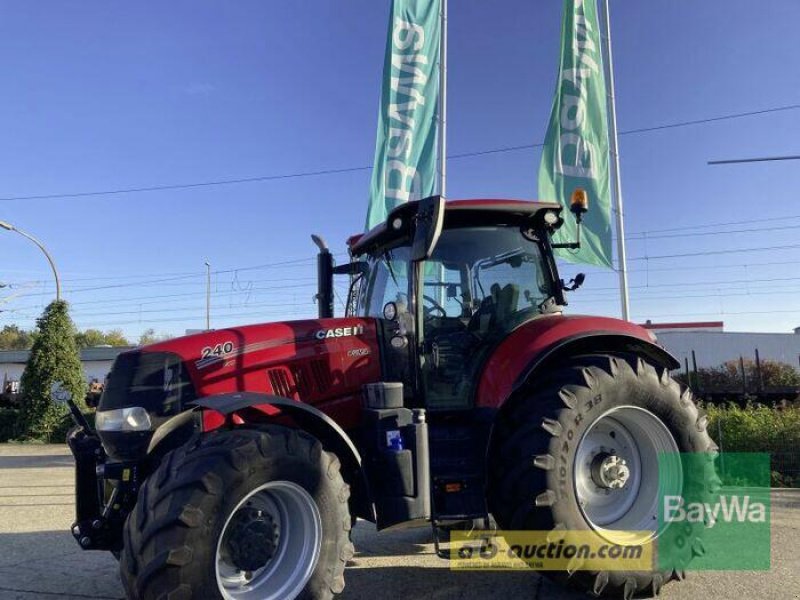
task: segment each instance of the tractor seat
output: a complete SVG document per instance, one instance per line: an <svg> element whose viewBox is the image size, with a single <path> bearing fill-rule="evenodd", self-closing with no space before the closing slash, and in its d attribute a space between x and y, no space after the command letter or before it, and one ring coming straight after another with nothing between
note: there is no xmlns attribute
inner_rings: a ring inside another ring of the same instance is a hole
<svg viewBox="0 0 800 600"><path fill-rule="evenodd" d="M508 284L501 288L499 284L494 283L490 289L490 295L483 299L478 310L472 317L468 325L469 331L483 335L507 323L518 310L519 286L512 284Z"/></svg>

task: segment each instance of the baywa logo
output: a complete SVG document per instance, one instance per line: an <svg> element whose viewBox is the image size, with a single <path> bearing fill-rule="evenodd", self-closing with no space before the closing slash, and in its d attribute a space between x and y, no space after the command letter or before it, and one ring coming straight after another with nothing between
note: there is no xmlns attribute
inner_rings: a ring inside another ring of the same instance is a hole
<svg viewBox="0 0 800 600"><path fill-rule="evenodd" d="M657 563L661 570L769 570L771 561L770 532L770 455L761 453L689 453L677 455L673 453L659 456L659 478L660 494L658 510Z"/></svg>
<svg viewBox="0 0 800 600"><path fill-rule="evenodd" d="M696 523L702 523L708 528L713 528L718 522L731 523L735 522L766 523L767 508L765 503L754 500L750 495L733 495L729 496L723 495L713 504L705 502L686 502L682 496L664 496L664 520L669 523L683 522Z"/></svg>

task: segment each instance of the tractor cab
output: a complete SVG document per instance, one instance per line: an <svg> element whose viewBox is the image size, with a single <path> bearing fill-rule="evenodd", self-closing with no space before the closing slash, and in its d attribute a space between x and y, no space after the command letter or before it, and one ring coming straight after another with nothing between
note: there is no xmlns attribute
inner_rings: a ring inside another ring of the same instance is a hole
<svg viewBox="0 0 800 600"><path fill-rule="evenodd" d="M330 270L351 275L348 316L377 318L382 336L382 362L386 380L403 382L407 406L443 411L471 408L479 371L493 347L518 326L542 315L560 311L565 302L552 251L551 236L562 224L561 205L554 203L500 200L471 200L446 202L438 196L402 205L391 212L385 223L349 240L351 263ZM321 294L323 298L327 271L321 263Z"/></svg>

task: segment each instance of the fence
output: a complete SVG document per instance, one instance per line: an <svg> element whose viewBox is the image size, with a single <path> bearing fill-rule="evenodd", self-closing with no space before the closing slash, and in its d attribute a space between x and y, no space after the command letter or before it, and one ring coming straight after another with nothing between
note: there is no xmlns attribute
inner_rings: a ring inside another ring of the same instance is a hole
<svg viewBox="0 0 800 600"><path fill-rule="evenodd" d="M691 364L689 356L685 357L682 371L676 375L678 379L693 390L698 397L709 403L722 404L734 402L743 406L752 401L770 404L800 401L800 373L793 365L773 360L762 360L756 347L753 360L740 355L737 360L730 360L714 367L698 368L696 350L690 350Z"/></svg>

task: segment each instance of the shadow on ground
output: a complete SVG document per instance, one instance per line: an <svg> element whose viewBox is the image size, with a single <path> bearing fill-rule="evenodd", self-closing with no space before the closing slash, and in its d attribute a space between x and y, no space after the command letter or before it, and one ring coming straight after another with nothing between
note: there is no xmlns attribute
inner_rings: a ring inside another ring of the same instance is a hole
<svg viewBox="0 0 800 600"><path fill-rule="evenodd" d="M446 568L412 567L386 566L388 567L349 568L346 573L346 586L342 600L373 599L380 594L399 599L412 598L424 598L428 600L447 600L454 599L473 600L493 598L524 598L530 600L545 598L555 600L550 592L546 594L542 590L544 582L538 574L527 572L454 572ZM585 595L565 592L558 595L558 599L586 599Z"/></svg>
<svg viewBox="0 0 800 600"><path fill-rule="evenodd" d="M546 598L553 600L553 595L537 574L514 572L455 572L450 570L447 562L433 558L424 530L412 530L404 533L411 538L417 537L419 554L413 555L412 544L407 544L393 536L395 549L380 555L372 555L360 552L346 572L346 588L341 600L370 600L390 596L399 600L410 598L425 598L429 600L461 599L466 600L502 597ZM65 600L123 600L124 596L118 574L118 562L107 552L83 552L78 548L69 532L49 531L32 533L0 533L0 600L25 600L58 598ZM583 596L556 594L557 599L583 598ZM408 566L398 566L399 559Z"/></svg>
<svg viewBox="0 0 800 600"><path fill-rule="evenodd" d="M74 459L70 456L65 456L53 455L51 456L0 456L0 469L38 468L71 467L74 465Z"/></svg>
<svg viewBox="0 0 800 600"><path fill-rule="evenodd" d="M69 531L47 531L43 532L7 533L0 534L0 600L30 600L34 598L92 599L119 599L124 597L118 575L116 560L108 552L84 552L80 550Z"/></svg>

